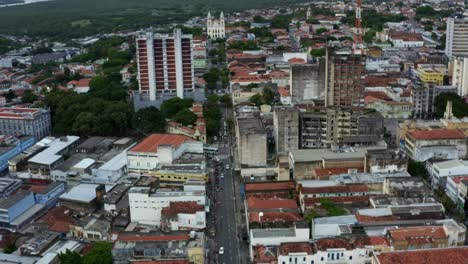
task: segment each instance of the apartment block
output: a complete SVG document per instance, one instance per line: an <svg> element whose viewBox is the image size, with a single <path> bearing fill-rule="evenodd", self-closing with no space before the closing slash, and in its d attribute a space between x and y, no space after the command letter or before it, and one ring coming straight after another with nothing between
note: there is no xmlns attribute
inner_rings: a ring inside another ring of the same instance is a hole
<svg viewBox="0 0 468 264"><path fill-rule="evenodd" d="M50 135L51 131L51 120L50 113L47 109L31 108L9 107L0 108L0 134L7 135L18 136L27 135L34 136L35 140L38 141L45 137Z"/></svg>
<svg viewBox="0 0 468 264"><path fill-rule="evenodd" d="M351 107L364 106L364 89L365 75L366 57L360 54L355 54L350 46L327 46L326 57L325 84L326 99L325 102L326 106L332 106Z"/></svg>

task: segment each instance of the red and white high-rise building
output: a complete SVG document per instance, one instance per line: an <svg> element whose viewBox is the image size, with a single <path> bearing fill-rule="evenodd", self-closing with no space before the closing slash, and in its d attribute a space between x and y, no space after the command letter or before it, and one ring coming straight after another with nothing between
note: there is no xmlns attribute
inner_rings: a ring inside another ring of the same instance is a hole
<svg viewBox="0 0 468 264"><path fill-rule="evenodd" d="M140 94L147 95L150 101L155 101L159 98L175 95L181 98L188 92L193 92L194 88L194 75L192 49L192 35L183 35L180 29L175 29L173 35L154 34L153 32L146 32L138 36L136 39L138 70L139 90Z"/></svg>

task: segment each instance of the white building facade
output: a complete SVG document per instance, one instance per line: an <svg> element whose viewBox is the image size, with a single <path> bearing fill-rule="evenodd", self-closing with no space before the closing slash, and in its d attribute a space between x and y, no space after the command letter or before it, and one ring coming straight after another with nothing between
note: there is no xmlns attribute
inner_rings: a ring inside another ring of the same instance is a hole
<svg viewBox="0 0 468 264"><path fill-rule="evenodd" d="M128 194L129 198L129 202L131 221L139 223L158 227L161 226L161 210L165 207L169 207L171 202L195 202L199 205L205 206L206 200L205 191L187 191L184 189L183 191L179 191L168 189L161 189L153 190L149 187L134 187L130 189ZM189 222L195 221L195 223L203 221L204 223L204 215L203 217L195 215L195 217L189 216L181 216L177 224L179 226L190 226Z"/></svg>
<svg viewBox="0 0 468 264"><path fill-rule="evenodd" d="M452 85L456 87L459 95L462 96L468 95L468 58L459 57L455 57L452 62L453 66ZM468 42L468 37L467 40Z"/></svg>
<svg viewBox="0 0 468 264"><path fill-rule="evenodd" d="M223 12L221 12L219 20L218 19L214 19L211 15L211 13L208 13L207 20L207 33L209 38L214 39L224 39L225 37L225 23L224 16Z"/></svg>
<svg viewBox="0 0 468 264"><path fill-rule="evenodd" d="M445 54L450 58L454 56L457 57L468 57L468 19L464 18L447 18L446 37L446 43Z"/></svg>

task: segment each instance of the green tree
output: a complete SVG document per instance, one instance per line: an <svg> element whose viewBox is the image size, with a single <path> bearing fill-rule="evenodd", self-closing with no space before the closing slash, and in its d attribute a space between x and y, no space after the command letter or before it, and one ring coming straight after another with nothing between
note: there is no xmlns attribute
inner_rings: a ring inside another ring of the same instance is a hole
<svg viewBox="0 0 468 264"><path fill-rule="evenodd" d="M166 125L166 121L163 115L160 110L154 107L149 107L141 109L133 115L132 123L133 127L144 133L164 132Z"/></svg>
<svg viewBox="0 0 468 264"><path fill-rule="evenodd" d="M325 28L319 28L314 32L318 35L321 35L323 33L329 31Z"/></svg>
<svg viewBox="0 0 468 264"><path fill-rule="evenodd" d="M112 264L112 243L107 242L103 242L99 241L101 242L95 242L93 247L91 251L86 255L83 258L83 264Z"/></svg>
<svg viewBox="0 0 468 264"><path fill-rule="evenodd" d="M228 107L231 107L232 105L232 99L230 95L228 94L223 94L225 95L221 96L220 101Z"/></svg>
<svg viewBox="0 0 468 264"><path fill-rule="evenodd" d="M304 216L304 220L305 220L310 224L312 223L313 219L314 219L320 216L318 214L316 211L312 210Z"/></svg>
<svg viewBox="0 0 468 264"><path fill-rule="evenodd" d="M363 38L363 40L367 43L372 43L376 35L376 32L372 30L367 31L364 35Z"/></svg>
<svg viewBox="0 0 468 264"><path fill-rule="evenodd" d="M230 43L229 45L229 49L246 50L258 50L260 49L256 42L252 40L247 40L249 41L235 41Z"/></svg>
<svg viewBox="0 0 468 264"><path fill-rule="evenodd" d="M193 100L189 98L182 99L177 97L175 97L165 101L161 104L160 110L166 118L172 118L181 110L190 108L193 104Z"/></svg>
<svg viewBox="0 0 468 264"><path fill-rule="evenodd" d="M7 245L4 250L3 253L8 254L10 254L16 251L17 249L16 245L14 244L16 243L12 243L8 245Z"/></svg>
<svg viewBox="0 0 468 264"><path fill-rule="evenodd" d="M222 116L219 106L219 98L217 95L213 94L213 95L208 96L207 100L205 101L203 111L204 117L206 121L207 133L209 137L211 137L217 135L219 131L220 127L220 123Z"/></svg>
<svg viewBox="0 0 468 264"><path fill-rule="evenodd" d="M35 102L38 98L38 96L30 90L26 90L23 95L22 98L22 102L25 103L31 103Z"/></svg>
<svg viewBox="0 0 468 264"><path fill-rule="evenodd" d="M262 93L262 98L263 104L270 105L271 105L274 99L275 95L273 91L269 88L268 87L264 87Z"/></svg>
<svg viewBox="0 0 468 264"><path fill-rule="evenodd" d="M291 22L292 16L290 15L278 15L274 17L271 22L271 27L273 28L277 28L288 29L289 25Z"/></svg>
<svg viewBox="0 0 468 264"><path fill-rule="evenodd" d="M434 103L435 109L435 113L436 117L441 118L442 118L446 109L447 102L450 101L452 102L452 111L455 117L460 118L462 118L468 116L468 105L464 100L464 99L457 94L453 93L440 93L435 99Z"/></svg>
<svg viewBox="0 0 468 264"><path fill-rule="evenodd" d="M429 180L429 174L426 169L426 168L422 162L416 161L410 159L408 162L408 173L412 176L416 177L420 177L427 180L428 178Z"/></svg>
<svg viewBox="0 0 468 264"><path fill-rule="evenodd" d="M82 264L83 262L83 258L79 253L75 251L70 251L68 248L65 253L59 253L58 257L61 264Z"/></svg>
<svg viewBox="0 0 468 264"><path fill-rule="evenodd" d="M6 99L7 102L11 102L13 99L17 97L15 93L15 92L10 89L9 89L7 93L4 95Z"/></svg>
<svg viewBox="0 0 468 264"><path fill-rule="evenodd" d="M174 116L173 120L184 125L185 126L192 125L196 122L197 118L197 117L193 112L188 109L183 109L180 111Z"/></svg>
<svg viewBox="0 0 468 264"><path fill-rule="evenodd" d="M312 55L310 56L317 57L322 57L326 55L326 49L324 48L319 48L315 49L312 49L310 53Z"/></svg>
<svg viewBox="0 0 468 264"><path fill-rule="evenodd" d="M216 85L218 80L219 80L220 74L219 70L216 68L211 68L210 70L203 75L203 79L205 80L207 88L210 89L216 89Z"/></svg>
<svg viewBox="0 0 468 264"><path fill-rule="evenodd" d="M263 99L261 94L259 93L257 94L256 94L249 98L249 102L257 106L261 106L263 103Z"/></svg>
<svg viewBox="0 0 468 264"><path fill-rule="evenodd" d="M424 27L424 31L432 31L433 30L433 26L431 25L425 25Z"/></svg>

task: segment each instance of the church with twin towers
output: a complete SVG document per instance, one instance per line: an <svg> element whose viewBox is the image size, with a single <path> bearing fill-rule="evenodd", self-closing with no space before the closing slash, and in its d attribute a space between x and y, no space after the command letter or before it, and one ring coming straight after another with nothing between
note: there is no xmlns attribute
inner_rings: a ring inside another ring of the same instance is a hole
<svg viewBox="0 0 468 264"><path fill-rule="evenodd" d="M210 12L209 11L207 18L207 34L209 38L214 39L224 39L225 37L225 21L223 12L220 13L220 15L219 19L216 19L212 17Z"/></svg>

